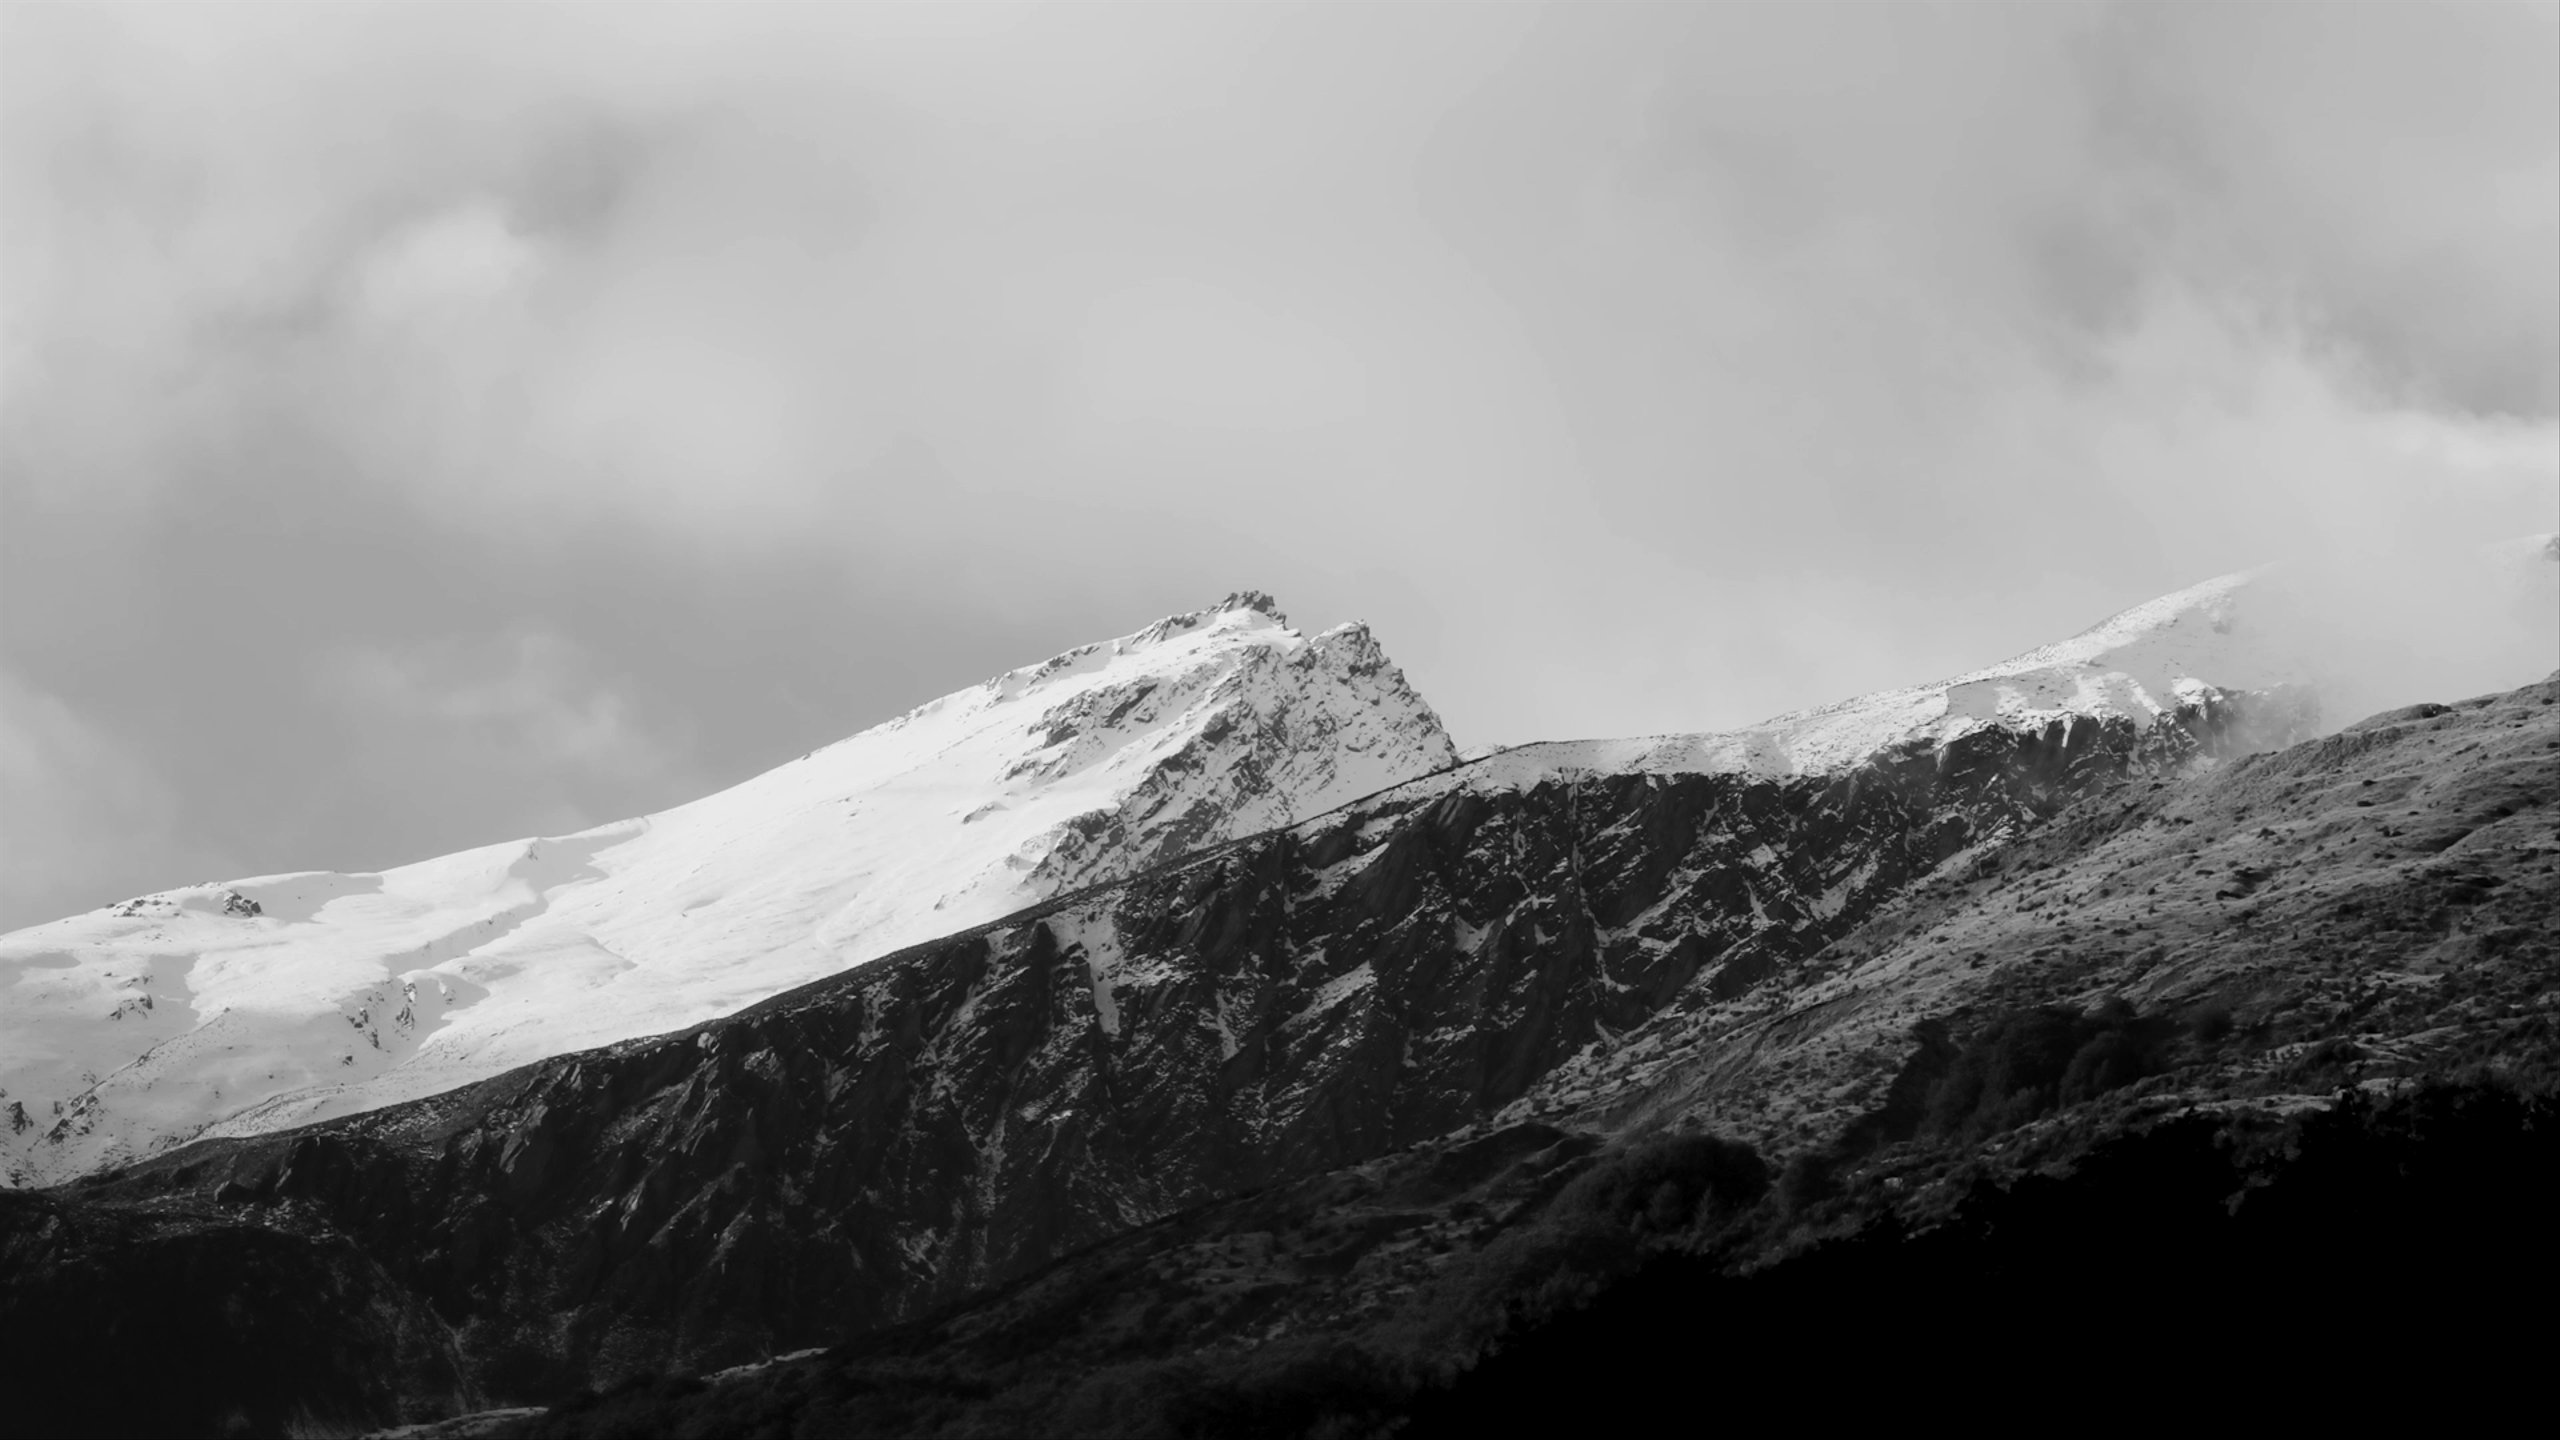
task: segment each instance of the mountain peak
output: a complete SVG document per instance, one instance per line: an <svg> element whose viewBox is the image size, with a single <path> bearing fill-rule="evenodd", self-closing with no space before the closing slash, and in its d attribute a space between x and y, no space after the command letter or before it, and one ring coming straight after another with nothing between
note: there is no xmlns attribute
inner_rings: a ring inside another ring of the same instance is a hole
<svg viewBox="0 0 2560 1440"><path fill-rule="evenodd" d="M1288 620L1272 596L1259 590L1247 589L1233 592L1212 608L1213 612L1250 611L1265 615L1285 626Z"/></svg>
<svg viewBox="0 0 2560 1440"><path fill-rule="evenodd" d="M1288 619L1271 596L1255 589L1233 592L1222 601L1200 610L1169 615L1118 642L1114 653L1125 653L1130 649L1147 646L1223 621L1246 628L1288 632Z"/></svg>

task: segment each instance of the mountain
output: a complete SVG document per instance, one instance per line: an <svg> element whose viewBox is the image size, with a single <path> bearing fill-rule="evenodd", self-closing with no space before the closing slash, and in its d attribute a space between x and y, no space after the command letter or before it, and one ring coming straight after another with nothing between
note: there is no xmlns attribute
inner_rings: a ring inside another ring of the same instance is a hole
<svg viewBox="0 0 2560 1440"><path fill-rule="evenodd" d="M1985 730L2027 730L2078 719L2123 723L2140 732L2160 720L2208 709L2230 692L2284 692L2292 708L2260 722L2278 726L2270 740L2318 726L2317 666L2303 654L2282 593L2272 593L2261 571L2222 576L2128 609L2068 639L1936 683L1875 692L1811 710L1792 712L1736 732L1531 748L1531 758L1544 764L1599 770L1728 771L1770 776L1834 774L1891 751L1952 745Z"/></svg>
<svg viewBox="0 0 2560 1440"><path fill-rule="evenodd" d="M806 1404L868 1396L997 1434L1172 1403L1214 1431L1222 1375L1331 1386L1469 1362L1512 1316L1607 1283L1649 1246L1743 1231L1777 1245L1844 1193L1881 1206L2031 1136L2139 1120L2146 1105L2301 1107L2356 1081L2536 1052L2554 880L2545 854L2560 728L2547 686L2460 707L2426 707L2329 736L2255 615L2248 582L2185 591L2000 667L1721 735L1521 746L971 924L676 1032L548 1058L468 1086L283 1132L210 1138L38 1194L0 1195L0 1346L86 1364L42 1316L193 1315L242 1370L198 1395L286 1425L415 1419L856 1342L772 1373ZM250 1246L374 1320L340 1330L291 1295L225 1310L212 1257ZM875 1412L854 1429L918 1429ZM2372 978L2427 964L2441 980Z"/></svg>
<svg viewBox="0 0 2560 1440"><path fill-rule="evenodd" d="M2232 582L2151 604L2068 645L1939 686L1771 723L1747 735L1528 746L1404 781L1348 805L971 927L946 908L952 933L693 1030L550 1061L478 1086L251 1145L188 1149L190 1181L268 1203L327 1195L331 1224L352 1235L405 1236L387 1267L463 1321L463 1346L483 1358L542 1352L541 1390L640 1364L707 1364L896 1319L1205 1198L1359 1161L1493 1117L1592 1046L1690 998L1732 1003L1853 926L1916 879L2126 774L2170 774L2307 733L2308 699L2287 689L2231 694L2188 672L2230 660ZM2132 685L2063 683L2129 647L2170 648L2178 651ZM791 845L768 845L753 862L794 868L764 889L797 892L820 867ZM1116 712L1118 695L1047 705L1043 722ZM683 914L694 889L650 894L651 919ZM959 824L986 802L941 788L933 798ZM566 1353L544 1340L564 1323L585 1336ZM1844 715L1863 727L1864 754L1843 747ZM1229 627L1259 633L1259 611L1227 612Z"/></svg>
<svg viewBox="0 0 2560 1440"><path fill-rule="evenodd" d="M308 872L186 887L0 937L0 1162L11 1183L44 1182L200 1135L248 1135L433 1094L548 1056L685 1027L930 937L974 926L1054 894L1137 873L1192 850L1283 825L1456 762L1442 725L1361 625L1300 636L1266 595L1248 594L998 676L688 806L571 835L509 842L371 874Z"/></svg>

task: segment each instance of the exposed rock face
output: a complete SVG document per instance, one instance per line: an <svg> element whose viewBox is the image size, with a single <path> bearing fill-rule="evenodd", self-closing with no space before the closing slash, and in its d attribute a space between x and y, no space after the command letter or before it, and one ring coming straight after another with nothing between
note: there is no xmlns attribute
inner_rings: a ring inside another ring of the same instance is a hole
<svg viewBox="0 0 2560 1440"><path fill-rule="evenodd" d="M1296 644L1247 647L1224 669L1164 680L1148 674L1076 692L1040 714L1041 750L1008 766L1003 779L1059 780L1086 771L1129 745L1129 733L1164 715L1186 713L1198 719L1157 754L1133 783L1074 816L1044 841L1022 893L1051 895L1135 874L1202 847L1318 814L1378 790L1456 764L1457 754L1439 722L1364 625L1352 622ZM1168 618L1118 645L1139 651L1227 615L1282 628L1287 623L1267 594L1243 591L1212 611ZM1084 651L1059 658L1076 664Z"/></svg>
<svg viewBox="0 0 2560 1440"><path fill-rule="evenodd" d="M1947 744L1913 742L1831 775L1780 777L1652 764L1593 774L1573 745L1508 752L789 993L693 1031L542 1063L463 1091L285 1135L198 1145L112 1178L95 1193L141 1203L276 1207L341 1229L456 1326L477 1374L498 1399L535 1398L642 1369L707 1366L832 1340L1033 1269L1062 1253L1207 1199L1360 1161L1500 1115L1582 1056L1662 1014L1740 1000L1864 920L1922 876L2128 774L2167 773L2257 741L2256 717L2288 714L2283 700L2213 697L2148 724L2080 717L2034 728L1974 727Z"/></svg>
<svg viewBox="0 0 2560 1440"><path fill-rule="evenodd" d="M2201 785L2131 786L2097 793L1991 855L1950 865L1793 976L1794 984L1732 1006L1680 1005L1554 1072L1507 1117L1615 1130L1636 1124L1704 1124L1775 1150L1799 1149L1889 1110L1895 1086L1933 1079L1922 1023L2043 1005L2079 1012L2111 1001L2185 1018L2218 1011L2236 1034L2196 1076L2158 1079L2145 1104L2313 1103L2347 1082L2455 1072L2466 1063L2547 1065L2560 1044L2560 831L2560 676L2505 694L2404 708L2221 770ZM1904 1138L1891 1123L1865 1143Z"/></svg>
<svg viewBox="0 0 2560 1440"><path fill-rule="evenodd" d="M1287 824L1457 761L1439 721L1361 625L1307 637L1290 629L1268 596L1253 592L998 676L691 805L577 834L513 842L374 874L309 873L192 887L0 937L0 1104L0 1183L44 1183L197 1135L248 1135L438 1092L544 1057L684 1027L928 938L988 921L1051 895L1140 872L1195 849Z"/></svg>

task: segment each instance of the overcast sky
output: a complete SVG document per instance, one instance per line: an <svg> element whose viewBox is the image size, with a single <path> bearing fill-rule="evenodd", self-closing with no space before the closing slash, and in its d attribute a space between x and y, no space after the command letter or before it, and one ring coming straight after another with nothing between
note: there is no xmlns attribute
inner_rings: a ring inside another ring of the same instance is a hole
<svg viewBox="0 0 2560 1440"><path fill-rule="evenodd" d="M680 803L992 673L1256 586L1307 629L1365 618L1465 744L1719 727L1997 660L2166 590L2292 552L2361 557L2560 525L2560 9L2550 4L2079 6L1101 6L42 8L0 10L0 841L0 928L183 882L296 868L364 869Z"/></svg>

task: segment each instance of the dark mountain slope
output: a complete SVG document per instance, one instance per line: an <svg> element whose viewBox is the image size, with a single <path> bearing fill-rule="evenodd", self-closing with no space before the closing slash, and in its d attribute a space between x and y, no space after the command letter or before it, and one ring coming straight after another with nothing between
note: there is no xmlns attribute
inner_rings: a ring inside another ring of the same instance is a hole
<svg viewBox="0 0 2560 1440"><path fill-rule="evenodd" d="M2560 1282L2560 1241L2548 1219L2560 1196L2560 1103L2499 1085L2425 1085L2379 1100L2362 1095L2279 1126L2205 1113L2107 1136L2060 1164L1998 1186L1977 1175L1938 1222L1920 1231L1886 1208L1823 1243L1747 1272L1722 1257L1663 1252L1584 1307L1520 1334L1451 1387L1368 1412L1379 1419L1402 1414L1412 1440L1564 1426L1643 1429L1657 1417L1744 1404L1743 1377L1822 1379L1826 1416L1907 1420L1914 1407L1965 1399L2054 1423L2324 1422L2494 1426L2538 1399L2549 1336L2521 1301Z"/></svg>
<svg viewBox="0 0 2560 1440"><path fill-rule="evenodd" d="M454 1328L475 1381L499 1399L538 1398L623 1375L717 1364L857 1335L1200 1202L1351 1165L1493 1117L1574 1054L1690 993L1717 1003L1754 993L1953 855L1990 845L2128 774L2165 774L2256 738L2246 697L2196 709L2144 730L2086 719L2037 731L1989 729L1817 781L1716 773L1573 773L1505 756L866 967L682 1034L549 1061L460 1092L282 1135L196 1145L83 1184L85 1202L155 1215L174 1234L246 1225L345 1238Z"/></svg>
<svg viewBox="0 0 2560 1440"><path fill-rule="evenodd" d="M2560 1248L2545 1220L2560 1174L2560 1104L2497 1084L2430 1084L2276 1121L2259 1113L2204 1115L2090 1137L2046 1170L1943 1186L1941 1213L1920 1226L1882 1188L1833 1213L1818 1244L1782 1246L1800 1216L1781 1192L1742 1210L1717 1205L1715 1184L1748 1198L1746 1167L1673 1159L1679 1142L1646 1141L1545 1174L1546 1200L1481 1252L1454 1256L1400 1308L1335 1314L1308 1331L1241 1342L1226 1328L1182 1329L1239 1255L1305 1239L1276 1203L1166 1221L934 1322L894 1328L829 1352L714 1381L678 1377L629 1384L502 1427L502 1435L588 1440L665 1435L1439 1436L1559 1429L1644 1431L1742 1416L1890 1417L1984 1407L2066 1424L2094 1409L2167 1425L2188 1417L2487 1417L2523 1398L2539 1373L2541 1334L2514 1302L2560 1279ZM1694 1210L1666 1229L1658 1220L1664 1175L1693 1179ZM1336 1184L1353 1198L1337 1223L1359 1225L1392 1190Z"/></svg>
<svg viewBox="0 0 2560 1440"><path fill-rule="evenodd" d="M347 1434L395 1419L432 1418L482 1403L449 1331L431 1310L347 1239L324 1231L66 1201L59 1196L0 1190L0 1433L23 1435Z"/></svg>
<svg viewBox="0 0 2560 1440"><path fill-rule="evenodd" d="M2151 1104L2167 1106L2218 1095L2269 1102L2478 1061L2512 1069L2543 1063L2559 1020L2551 987L2560 941L2560 677L2512 693L2379 716L2345 732L2244 760L2192 785L2133 785L2086 799L2000 851L1951 867L1746 1006L1684 1005L1555 1071L1512 1115L1607 1129L1668 1122L1708 1124L1784 1150L1881 1107L1908 1061L1927 1065L1923 1021L1966 1029L1977 1016L2048 1004L2085 1011L2112 1000L2209 1027L2213 1037L2191 1075L2151 1081Z"/></svg>

